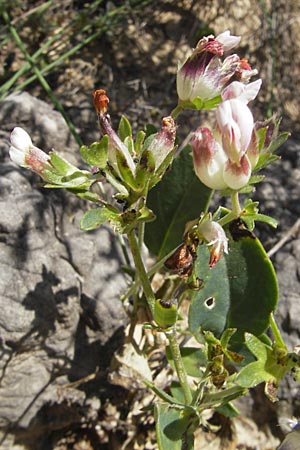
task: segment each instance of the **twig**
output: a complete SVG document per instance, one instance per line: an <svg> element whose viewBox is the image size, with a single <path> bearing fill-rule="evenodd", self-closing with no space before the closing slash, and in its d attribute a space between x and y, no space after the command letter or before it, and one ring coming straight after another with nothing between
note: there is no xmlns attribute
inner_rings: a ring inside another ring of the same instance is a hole
<svg viewBox="0 0 300 450"><path fill-rule="evenodd" d="M296 236L299 233L300 229L300 219L297 219L297 220L294 224L280 240L275 245L275 246L270 249L267 253L268 256L271 257L292 237Z"/></svg>

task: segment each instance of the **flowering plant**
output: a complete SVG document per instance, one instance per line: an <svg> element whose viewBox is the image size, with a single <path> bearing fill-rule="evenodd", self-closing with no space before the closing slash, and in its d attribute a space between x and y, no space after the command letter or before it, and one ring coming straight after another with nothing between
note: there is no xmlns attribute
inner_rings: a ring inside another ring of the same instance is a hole
<svg viewBox="0 0 300 450"><path fill-rule="evenodd" d="M159 401L150 406L156 419L157 442L160 449L193 449L194 431L201 426L210 427L204 412L213 410L232 418L238 413L232 402L258 383L265 383L265 393L272 401L276 401L276 390L282 377L291 370L296 377L300 358L285 346L273 316L278 300L277 279L271 262L254 232L255 222L262 221L275 228L276 220L258 212L258 203L250 200L254 187L264 177L257 173L278 158L274 153L288 137L288 133L278 133L279 122L272 118L263 123L256 123L248 104L255 99L261 86L261 79L250 82L251 77L257 74L246 61L235 54L220 59L241 40L226 31L218 36L204 37L179 68L177 74L178 104L168 117L163 117L160 129L152 134L140 129L134 138L131 126L125 115L121 118L117 132L113 129L108 112L109 99L104 89L95 90L94 101L101 135L98 141L80 148L81 157L91 170L82 170L71 164L54 151L48 154L34 146L26 131L18 127L12 130L10 156L14 162L39 174L48 188L64 188L94 205L81 218L81 230L90 231L109 221L116 233L126 235L134 263L128 272L132 284L122 299L131 321L129 337L134 340L134 330L140 310L146 310L147 321L143 327L154 336L162 332L169 342L166 356L176 375L169 385L162 388L152 379L144 379L145 384L157 395ZM176 120L184 109L200 110L211 109L215 112L215 123L212 129L200 127L193 132L189 144L178 151L176 136ZM220 207L212 212L210 201L215 190L231 199L231 208ZM142 257L144 243L157 259L153 267L147 268ZM180 345L181 330L192 341L193 345ZM105 191L106 184L114 188L113 197ZM245 195L244 204L240 204L240 195ZM159 272L161 281L152 281ZM266 334L270 328L271 338Z"/></svg>

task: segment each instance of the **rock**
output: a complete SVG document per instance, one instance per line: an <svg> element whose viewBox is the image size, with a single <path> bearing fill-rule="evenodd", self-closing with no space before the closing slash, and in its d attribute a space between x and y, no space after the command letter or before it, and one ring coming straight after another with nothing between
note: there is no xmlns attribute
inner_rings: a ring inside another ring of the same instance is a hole
<svg viewBox="0 0 300 450"><path fill-rule="evenodd" d="M83 407L84 402L92 406L99 390L99 386L105 381L105 372L114 351L120 344L127 318L119 297L126 287L125 279L121 272L121 255L112 232L108 226L94 232L84 233L79 229L79 220L87 207L86 203L65 192L40 189L38 177L14 165L8 160L9 132L14 126L25 126L29 133L40 137L35 144L48 149L52 147L62 151L68 145L66 153L79 151L60 115L43 102L23 93L9 96L0 107L0 118L7 139L2 146L4 163L0 167L0 263L1 267L0 288L0 325L2 358L0 364L1 385L0 390L0 434L1 448L20 449L26 444L31 448L38 448L41 437L50 430L75 423L79 423L96 414L90 410L93 406ZM71 389L68 383L90 376L95 377L98 372L98 380L91 389L80 390L81 382ZM62 415L60 423L50 424L49 415ZM61 399L62 388L68 393ZM17 436L18 446L13 440Z"/></svg>

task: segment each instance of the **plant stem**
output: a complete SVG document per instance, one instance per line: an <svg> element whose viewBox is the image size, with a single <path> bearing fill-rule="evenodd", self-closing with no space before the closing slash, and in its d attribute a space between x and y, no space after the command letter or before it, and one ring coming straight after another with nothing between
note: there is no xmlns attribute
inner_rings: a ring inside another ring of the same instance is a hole
<svg viewBox="0 0 300 450"><path fill-rule="evenodd" d="M232 208L232 213L234 214L235 218L238 218L240 215L242 210L241 209L239 201L239 195L238 191L234 191L231 196Z"/></svg>
<svg viewBox="0 0 300 450"><path fill-rule="evenodd" d="M279 329L274 318L274 316L272 312L270 315L270 325L274 339L275 343L277 346L286 350L287 350L287 348L282 337Z"/></svg>
<svg viewBox="0 0 300 450"><path fill-rule="evenodd" d="M176 324L171 329L165 333L168 338L170 345L170 349L174 363L177 375L184 394L185 400L188 405L192 403L192 394L188 383L187 376L182 359L179 346L177 339L176 332Z"/></svg>
<svg viewBox="0 0 300 450"><path fill-rule="evenodd" d="M171 115L173 119L177 118L177 117L183 109L182 106L178 105L173 109L173 112L172 110Z"/></svg>
<svg viewBox="0 0 300 450"><path fill-rule="evenodd" d="M231 194L232 211L231 211L220 219L218 221L219 225L224 226L234 220L240 217L242 210L240 206L239 199L239 195L238 191L236 191Z"/></svg>
<svg viewBox="0 0 300 450"><path fill-rule="evenodd" d="M131 230L127 235L137 273L150 309L153 315L154 314L155 304L156 299L151 286L145 267L144 263L141 256L139 246L135 234L135 230Z"/></svg>

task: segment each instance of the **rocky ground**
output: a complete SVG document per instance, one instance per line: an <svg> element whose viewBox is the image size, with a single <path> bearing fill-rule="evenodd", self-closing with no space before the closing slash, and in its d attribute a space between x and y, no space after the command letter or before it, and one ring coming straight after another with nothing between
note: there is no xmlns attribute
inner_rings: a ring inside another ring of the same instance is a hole
<svg viewBox="0 0 300 450"><path fill-rule="evenodd" d="M156 449L152 418L139 410L153 398L138 384L132 384L131 378L120 386L120 381L109 374L113 355L123 341L127 318L119 298L127 285L121 270L123 260L119 245L108 227L103 227L96 232L81 233L78 223L86 204L66 193L43 190L36 176L16 167L7 157L9 133L15 125L22 126L30 132L36 145L47 150L54 148L74 161L78 160L78 148L59 113L53 107L36 82L24 92L12 94L0 103L0 164L0 196L0 329L1 333L0 390L0 448L17 450ZM243 50L253 56L262 72L270 77L270 49L266 47L267 58L260 57L261 47L252 52L251 42L256 42L268 32L266 23L257 13L247 28L244 20L252 2L228 2L227 9L220 6L208 8L208 2L165 2L154 11L146 10L148 15L129 18L121 38L110 33L91 45L80 57L71 59L67 68L54 76L53 81L56 94L60 97L82 140L87 144L97 139L98 132L90 93L94 88L107 87L111 100L111 114L114 122L120 113L126 113L136 128L149 120L158 124L161 116L168 114L175 103L175 83L176 61L207 22L218 33L224 30L224 23L230 19L233 25L232 32L246 34ZM282 71L275 74L285 86L276 85L275 93L286 101L277 100L279 113L283 114L283 126L292 130L292 136L280 151L282 160L265 172L266 176L256 194L263 212L275 217L280 221L277 231L260 227L258 232L267 249L274 252L272 259L278 274L280 289L280 301L277 313L278 322L291 349L299 343L300 251L299 222L291 232L300 216L299 188L300 176L300 156L299 125L294 107L297 73L291 86L289 76L280 65ZM239 403L243 416L232 427L231 441L226 442L226 448L267 450L275 448L283 434L278 425L280 418L300 415L300 385L287 376L280 387L278 404L270 404L259 387ZM219 437L198 436L198 448L220 449L222 445ZM180 124L179 133L182 138L190 128L199 124L199 120L186 113ZM273 13L273 19L279 21L280 14L292 14L291 27L300 18L277 2L278 7ZM268 84L260 102L273 98ZM287 241L276 251L275 245L284 237ZM255 111L258 119L265 112L262 106ZM16 53L15 65L23 64Z"/></svg>

